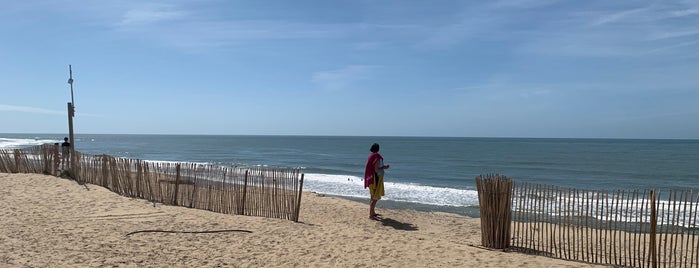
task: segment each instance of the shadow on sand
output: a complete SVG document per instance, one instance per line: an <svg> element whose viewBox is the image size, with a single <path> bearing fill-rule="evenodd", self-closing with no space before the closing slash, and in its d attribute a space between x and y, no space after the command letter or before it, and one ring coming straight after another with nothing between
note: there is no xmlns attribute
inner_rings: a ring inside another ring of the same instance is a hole
<svg viewBox="0 0 699 268"><path fill-rule="evenodd" d="M379 219L377 220L381 222L383 226L388 226L398 230L411 231L416 231L418 230L417 226L414 225L410 223L406 223L402 222L389 218L377 218Z"/></svg>

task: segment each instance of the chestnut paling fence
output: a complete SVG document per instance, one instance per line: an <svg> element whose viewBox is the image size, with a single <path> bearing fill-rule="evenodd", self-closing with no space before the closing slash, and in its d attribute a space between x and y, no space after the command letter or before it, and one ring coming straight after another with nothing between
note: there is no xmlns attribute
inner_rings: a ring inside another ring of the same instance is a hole
<svg viewBox="0 0 699 268"><path fill-rule="evenodd" d="M221 213L286 219L298 221L304 176L299 169L283 169L224 167L192 163L169 163L119 158L106 155L90 155L77 153L74 170L70 177L81 183L88 183L103 186L118 194L165 204L208 210ZM9 173L40 173L56 175L62 167L54 147L50 145L42 145L23 149L0 150L0 172Z"/></svg>
<svg viewBox="0 0 699 268"><path fill-rule="evenodd" d="M481 206L481 218L483 235L482 244L487 247L500 248L570 260L630 267L699 267L699 193L692 190L582 190L526 183L518 184L503 176L487 175L476 178Z"/></svg>

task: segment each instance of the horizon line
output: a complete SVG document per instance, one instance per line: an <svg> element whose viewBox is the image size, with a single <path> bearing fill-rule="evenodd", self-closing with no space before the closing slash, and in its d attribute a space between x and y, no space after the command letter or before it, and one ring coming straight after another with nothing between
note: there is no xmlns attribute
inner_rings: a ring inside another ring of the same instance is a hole
<svg viewBox="0 0 699 268"><path fill-rule="evenodd" d="M501 136L446 136L418 135L343 135L321 134L205 134L179 133L177 134L167 133L85 133L73 133L76 135L130 135L153 136L240 136L253 137L253 136L266 137L340 137L393 138L453 138L476 139L557 139L600 140L699 140L699 138L651 138L629 137L553 137ZM53 133L31 133L0 133L0 135L52 135L65 136L69 134Z"/></svg>

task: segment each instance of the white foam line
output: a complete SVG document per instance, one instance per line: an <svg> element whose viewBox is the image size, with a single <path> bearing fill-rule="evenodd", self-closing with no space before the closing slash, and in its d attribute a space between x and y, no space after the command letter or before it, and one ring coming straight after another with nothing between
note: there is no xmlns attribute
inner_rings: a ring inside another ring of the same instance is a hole
<svg viewBox="0 0 699 268"><path fill-rule="evenodd" d="M469 190L430 186L406 183L386 182L384 185L386 194L383 199L389 200L429 205L462 207L478 205L478 199L476 190ZM325 194L350 197L368 197L368 190L364 189L363 181L360 177L347 175L311 174L306 174L304 189Z"/></svg>
<svg viewBox="0 0 699 268"><path fill-rule="evenodd" d="M57 140L43 139L34 138L36 139L26 139L6 138L0 138L0 149L14 149L39 145L50 143L54 143L61 142Z"/></svg>

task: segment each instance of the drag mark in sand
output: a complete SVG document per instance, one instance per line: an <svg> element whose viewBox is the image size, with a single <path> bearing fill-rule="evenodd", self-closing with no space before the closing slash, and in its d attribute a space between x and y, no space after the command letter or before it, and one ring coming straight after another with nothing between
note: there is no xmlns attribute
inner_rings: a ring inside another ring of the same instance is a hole
<svg viewBox="0 0 699 268"><path fill-rule="evenodd" d="M128 236L133 234L142 233L184 233L195 234L216 233L235 232L252 233L252 231L246 230L232 229L230 230L219 230L197 231L179 231L157 230L149 230L135 231L127 234L124 236Z"/></svg>
<svg viewBox="0 0 699 268"><path fill-rule="evenodd" d="M168 215L162 212L150 212L146 213L142 213L122 214L118 214L114 215L110 214L106 215L97 215L93 216L81 217L84 219L105 220L109 220L132 219L137 219L149 217L159 217L168 216Z"/></svg>

